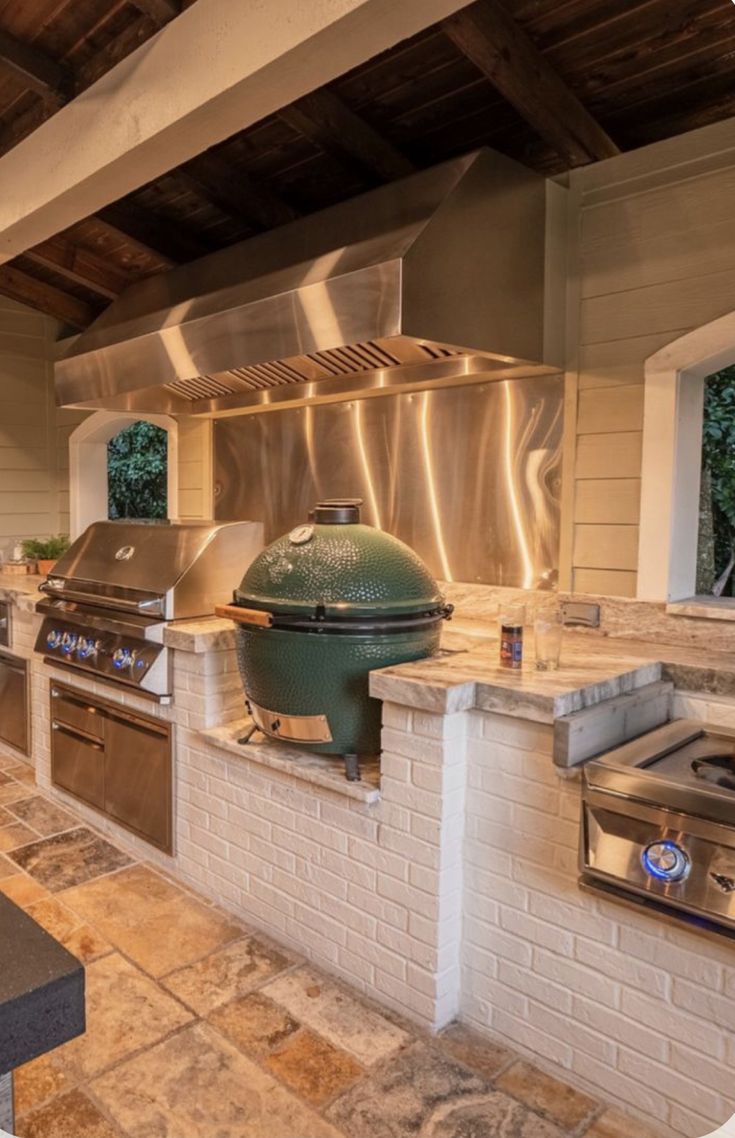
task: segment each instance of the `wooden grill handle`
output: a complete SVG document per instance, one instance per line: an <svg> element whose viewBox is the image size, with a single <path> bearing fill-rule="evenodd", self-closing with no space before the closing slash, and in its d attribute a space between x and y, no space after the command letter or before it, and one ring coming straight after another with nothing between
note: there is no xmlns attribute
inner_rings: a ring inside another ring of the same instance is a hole
<svg viewBox="0 0 735 1138"><path fill-rule="evenodd" d="M235 605L216 605L215 614L220 617L231 620L237 623L245 623L270 629L273 623L273 614L267 611L251 609Z"/></svg>

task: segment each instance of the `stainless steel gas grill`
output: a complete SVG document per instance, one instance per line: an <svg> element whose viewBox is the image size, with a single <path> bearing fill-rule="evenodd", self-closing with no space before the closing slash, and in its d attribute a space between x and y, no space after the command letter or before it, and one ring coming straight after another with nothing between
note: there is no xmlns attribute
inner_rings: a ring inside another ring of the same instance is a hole
<svg viewBox="0 0 735 1138"><path fill-rule="evenodd" d="M657 909L735 936L735 731L709 727L697 721L675 720L585 765L583 779L583 819L580 856L581 885Z"/></svg>
<svg viewBox="0 0 735 1138"><path fill-rule="evenodd" d="M45 596L36 607L45 617L35 646L50 662L143 692L162 700L169 699L172 691L169 651L162 642L167 621L213 614L215 605L226 600L240 580L242 569L262 548L262 526L249 522L99 522L90 526L58 563L41 589Z"/></svg>

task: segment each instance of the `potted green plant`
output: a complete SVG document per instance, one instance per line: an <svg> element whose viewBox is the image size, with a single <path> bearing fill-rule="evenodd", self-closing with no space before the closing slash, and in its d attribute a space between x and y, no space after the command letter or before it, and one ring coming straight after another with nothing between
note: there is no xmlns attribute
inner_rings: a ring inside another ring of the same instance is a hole
<svg viewBox="0 0 735 1138"><path fill-rule="evenodd" d="M22 546L23 555L29 561L35 561L37 565L37 570L40 575L47 576L52 572L57 560L70 548L70 541L68 535L58 535L45 539L28 539L23 541Z"/></svg>

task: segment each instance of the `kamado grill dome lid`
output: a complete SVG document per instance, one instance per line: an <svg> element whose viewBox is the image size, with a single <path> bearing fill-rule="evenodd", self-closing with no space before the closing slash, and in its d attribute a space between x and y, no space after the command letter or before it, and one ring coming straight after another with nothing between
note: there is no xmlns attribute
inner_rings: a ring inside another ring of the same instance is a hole
<svg viewBox="0 0 735 1138"><path fill-rule="evenodd" d="M235 604L279 614L293 614L334 618L404 616L443 611L444 602L435 581L422 561L410 547L391 535L360 522L360 499L335 499L320 502L312 512L311 519L269 545L251 564L235 594Z"/></svg>

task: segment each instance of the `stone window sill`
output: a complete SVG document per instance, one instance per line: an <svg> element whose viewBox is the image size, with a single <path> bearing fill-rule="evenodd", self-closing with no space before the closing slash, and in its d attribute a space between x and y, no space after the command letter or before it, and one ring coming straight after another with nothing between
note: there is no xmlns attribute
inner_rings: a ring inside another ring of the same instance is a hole
<svg viewBox="0 0 735 1138"><path fill-rule="evenodd" d="M720 598L708 596L696 596L681 601L671 602L666 605L666 614L693 618L735 622L735 598Z"/></svg>
<svg viewBox="0 0 735 1138"><path fill-rule="evenodd" d="M232 722L220 727L204 730L198 733L211 746L225 750L241 759L260 764L287 776L337 793L366 804L373 804L380 800L379 780L380 776L379 760L375 759L361 764L362 781L350 783L345 777L343 764L338 756L323 755L263 739L259 734L246 745L238 742L252 726L252 721L248 718Z"/></svg>

